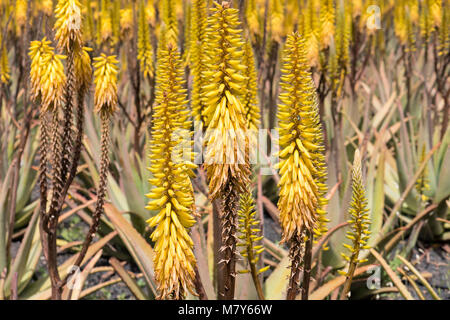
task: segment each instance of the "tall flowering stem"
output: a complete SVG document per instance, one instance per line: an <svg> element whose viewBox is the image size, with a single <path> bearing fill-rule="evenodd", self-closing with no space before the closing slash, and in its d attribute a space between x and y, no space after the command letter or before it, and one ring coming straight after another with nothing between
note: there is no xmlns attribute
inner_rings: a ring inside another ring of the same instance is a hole
<svg viewBox="0 0 450 320"><path fill-rule="evenodd" d="M63 206L67 192L76 174L82 146L84 115L84 98L90 85L92 75L91 64L89 53L90 49L82 46L81 21L81 4L76 0L59 0L55 8L55 37L57 50L65 52L65 56L57 54L45 38L41 41L31 41L29 54L31 59L30 77L31 83L31 96L40 106L40 170L39 174L40 190L40 205L42 242L48 265L52 288L52 299L61 299L62 289L68 277L62 279L58 271L56 257L57 253L56 236L59 216ZM66 74L61 59L67 59ZM49 186L51 185L51 198L47 199ZM49 182L48 176L51 176L51 184ZM74 127L74 117L77 121ZM75 106L77 108L74 116Z"/></svg>
<svg viewBox="0 0 450 320"><path fill-rule="evenodd" d="M151 43L151 38L150 29L149 25L147 21L145 6L143 0L141 0L139 5L138 20L138 40L137 44L138 54L138 59L140 63L140 69L145 79L146 77L150 78L153 77L153 49Z"/></svg>
<svg viewBox="0 0 450 320"><path fill-rule="evenodd" d="M101 56L94 58L94 80L95 86L94 111L99 113L101 121L101 140L100 171L99 180L97 188L97 198L91 224L88 232L83 243L82 248L74 264L75 267L79 267L82 262L93 239L97 231L101 217L104 211L104 205L106 194L107 182L107 178L109 170L109 158L108 154L109 150L110 130L110 119L117 108L118 101L117 92L117 78L118 70L116 56L107 56L101 53ZM67 281L69 275L64 279L63 284Z"/></svg>
<svg viewBox="0 0 450 320"><path fill-rule="evenodd" d="M254 282L259 299L264 300L264 295L261 283L259 279L259 275L269 269L269 265L259 269L258 270L257 265L261 254L265 249L261 243L263 236L261 235L260 222L255 216L257 212L253 211L255 207L253 198L250 192L246 192L240 196L240 208L238 212L238 226L240 234L238 238L241 239L237 246L241 247L240 254L248 261L248 269L239 270L240 273L250 273Z"/></svg>
<svg viewBox="0 0 450 320"><path fill-rule="evenodd" d="M179 53L175 45L169 44L159 50L160 58L158 68L156 103L154 110L150 159L151 164L149 169L153 176L149 181L153 187L147 196L150 200L146 209L157 211L156 215L147 221L150 227L156 227L150 238L156 242L154 249L155 253L154 261L155 269L155 277L158 283L159 299L183 299L188 291L195 295L194 287L196 262L193 252L193 242L189 234L189 230L195 222L194 215L194 204L193 191L190 179L196 166L192 163L193 157L190 145L186 146L186 138L191 135L190 131L191 123L187 107L186 92L183 88L185 82L182 63Z"/></svg>
<svg viewBox="0 0 450 320"><path fill-rule="evenodd" d="M109 162L108 152L109 148L109 126L110 118L116 110L118 102L117 91L117 78L118 70L116 56L107 56L103 53L101 56L94 58L94 74L95 90L94 111L100 114L101 124L101 146L100 169L100 175L97 194L97 201L92 223L91 228L92 233L96 232L100 218L103 212L103 207L106 191Z"/></svg>
<svg viewBox="0 0 450 320"><path fill-rule="evenodd" d="M317 97L314 84L309 69L304 38L297 33L288 36L283 56L284 60L282 70L281 85L282 91L279 97L280 103L278 107L280 158L278 166L280 170L280 191L278 205L282 230L282 241L290 244L291 270L290 284L288 292L288 299L294 299L298 292L303 254L306 249L305 256L311 258L308 254L308 247L304 248L305 242L310 247L314 233L320 235L326 228L325 212L322 208L326 203L324 196L327 190L326 181L326 169L324 161L323 135L319 117ZM305 261L305 278L309 275L309 261ZM305 280L302 285L307 285Z"/></svg>
<svg viewBox="0 0 450 320"><path fill-rule="evenodd" d="M202 94L206 107L202 114L205 118L206 130L205 139L206 145L205 166L209 183L209 192L211 200L220 199L221 203L221 210L220 214L222 242L220 252L221 256L218 283L219 299L233 299L235 284L236 217L239 198L238 194L246 191L246 187L249 183L250 169L245 153L247 144L245 111L240 98L244 92L243 84L246 79L242 72L246 67L243 63L243 44L237 9L231 8L227 1L221 4L215 3L215 7L211 9L212 13L208 21L207 54L210 58L207 64L207 71L203 72L206 84L203 88Z"/></svg>
<svg viewBox="0 0 450 320"><path fill-rule="evenodd" d="M359 150L356 150L352 170L352 199L349 210L351 230L347 232L347 238L351 240L351 245L345 244L343 245L350 253L349 255L344 253L341 254L348 263L348 270L340 273L346 276L346 280L342 291L340 297L341 300L345 300L349 293L354 273L358 264L367 261L366 259L360 259L359 255L362 249L369 249L367 243L370 233L369 229L370 225L369 210L367 206L367 201L362 176L361 159Z"/></svg>
<svg viewBox="0 0 450 320"><path fill-rule="evenodd" d="M205 124L202 116L202 112L206 107L204 102L201 98L202 87L206 84L202 75L203 70L205 70L205 61L206 63L205 54L206 37L207 17L206 1L200 0L194 0L192 6L192 12L190 37L190 46L191 54L190 58L193 77L192 96L192 112L194 117L194 121L201 121L203 128Z"/></svg>
<svg viewBox="0 0 450 320"><path fill-rule="evenodd" d="M48 163L51 157L50 146L59 146L59 139L51 141L51 132L49 132L49 118L52 113L52 127L56 127L54 124L63 100L63 91L66 78L62 61L66 56L56 55L53 48L48 44L52 43L44 38L40 41L32 41L29 50L29 54L31 62L30 72L31 92L31 96L35 103L40 104L39 115L40 126L39 163L40 206L40 228L42 233L44 229L44 221L48 219L47 210L47 204L49 183L48 176L50 175ZM43 241L44 253L48 260L48 254L47 239L44 234L42 237ZM57 135L53 132L53 138ZM57 150L60 148L54 148L53 151Z"/></svg>

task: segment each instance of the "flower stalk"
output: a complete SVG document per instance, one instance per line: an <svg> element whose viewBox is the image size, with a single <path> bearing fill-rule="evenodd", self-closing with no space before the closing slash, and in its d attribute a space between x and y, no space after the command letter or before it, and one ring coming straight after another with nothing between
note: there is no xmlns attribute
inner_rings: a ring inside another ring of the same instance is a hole
<svg viewBox="0 0 450 320"><path fill-rule="evenodd" d="M170 43L163 47L159 47L159 63L157 71L157 78L156 105L154 110L150 159L151 164L149 169L153 176L149 181L153 187L147 195L150 200L146 208L158 213L147 221L149 227L156 227L150 237L155 243L155 255L154 259L155 271L155 277L158 283L159 299L183 299L188 292L195 294L196 268L196 261L193 251L193 242L189 234L189 229L196 223L193 215L195 211L192 185L190 179L196 166L192 163L193 157L191 150L191 145L186 146L186 138L191 136L190 130L191 124L186 104L186 94L183 88L185 82L181 58L176 46Z"/></svg>
<svg viewBox="0 0 450 320"><path fill-rule="evenodd" d="M319 116L317 96L309 68L305 39L298 33L294 33L288 36L284 52L284 61L282 69L281 85L282 91L279 98L281 102L278 107L280 158L278 165L280 172L280 191L278 205L282 230L282 241L290 244L291 272L290 282L287 299L294 299L298 292L300 281L301 268L304 254L307 259L303 262L307 270L310 265L310 254L305 254L311 250L313 235L320 236L326 229L326 213L322 208L327 202L324 196L327 190L326 181L326 169L324 158L323 135ZM303 287L309 286L303 281Z"/></svg>
<svg viewBox="0 0 450 320"><path fill-rule="evenodd" d="M236 222L239 194L245 191L249 181L250 170L248 162L248 158L245 154L247 146L245 111L240 98L243 93L242 86L246 78L241 72L246 68L242 60L243 53L242 49L243 43L237 9L231 8L229 1L221 4L215 3L215 7L211 8L212 14L208 20L207 37L207 52L206 56L210 57L204 72L205 84L202 94L206 107L202 114L205 118L206 131L205 138L206 146L205 167L209 183L209 195L212 200L220 199L221 203L220 221L221 225L222 243L218 285L219 299L233 300L235 287L236 241Z"/></svg>
<svg viewBox="0 0 450 320"><path fill-rule="evenodd" d="M243 248L240 253L247 261L249 269L239 270L239 273L250 273L256 289L259 299L265 300L263 291L259 276L262 273L268 270L270 266L266 266L258 269L257 264L264 249L263 245L261 243L263 236L261 235L260 222L259 220L255 218L256 212L253 198L250 192L248 191L240 196L240 208L238 212L238 227L240 234L238 237L241 241L236 245Z"/></svg>
<svg viewBox="0 0 450 320"><path fill-rule="evenodd" d="M365 190L362 177L361 158L359 150L356 150L355 153L352 171L352 199L349 210L350 218L349 222L351 226L351 230L347 232L347 238L351 240L352 245L344 244L344 247L350 251L350 255L343 253L341 254L348 263L348 269L346 272L342 271L340 273L346 276L346 280L340 296L341 301L347 299L350 289L354 273L358 264L367 261L366 259L359 259L360 250L369 249L367 243L370 233L369 229L370 225L369 210L367 207L367 200L365 194Z"/></svg>

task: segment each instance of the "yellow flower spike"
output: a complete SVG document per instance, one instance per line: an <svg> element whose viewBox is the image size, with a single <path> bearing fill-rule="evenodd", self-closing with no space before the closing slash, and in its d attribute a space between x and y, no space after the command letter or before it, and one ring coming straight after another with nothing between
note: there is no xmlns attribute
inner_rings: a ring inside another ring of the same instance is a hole
<svg viewBox="0 0 450 320"><path fill-rule="evenodd" d="M75 54L74 62L75 66L75 72L77 75L78 83L78 87L81 88L87 89L91 82L92 78L92 74L91 59L89 54L92 50L92 48L86 47L76 49Z"/></svg>
<svg viewBox="0 0 450 320"><path fill-rule="evenodd" d="M260 33L260 25L258 12L256 0L250 0L246 1L246 6L245 11L246 19L249 30L252 35L255 35Z"/></svg>
<svg viewBox="0 0 450 320"><path fill-rule="evenodd" d="M335 10L333 0L321 0L320 11L320 45L321 49L325 49L329 47L331 39L334 35L335 29Z"/></svg>
<svg viewBox="0 0 450 320"><path fill-rule="evenodd" d="M191 53L190 55L190 59L193 77L193 83L191 99L192 113L193 113L194 121L202 121L203 128L205 128L205 123L201 113L206 107L204 102L201 98L202 88L206 86L202 72L206 69L206 59L205 54L207 18L206 4L204 0L193 0L191 13L190 48Z"/></svg>
<svg viewBox="0 0 450 320"><path fill-rule="evenodd" d="M153 27L155 26L156 22L156 17L155 4L155 0L148 0L145 8L146 14L147 23L148 23Z"/></svg>
<svg viewBox="0 0 450 320"><path fill-rule="evenodd" d="M234 295L235 251L236 246L235 229L235 222L239 198L238 194L244 192L249 182L250 170L248 152L248 138L246 134L247 125L241 99L244 92L244 78L242 72L245 68L242 49L244 45L242 38L237 9L232 8L229 2L218 3L214 2L214 7L210 9L212 13L208 20L206 54L209 58L207 62L207 68L203 73L206 85L202 97L206 107L201 114L205 118L206 131L205 138L206 152L204 165L209 183L209 195L211 199L221 199L222 258L220 262L224 264L224 278L219 289L219 297L226 299L232 299Z"/></svg>
<svg viewBox="0 0 450 320"><path fill-rule="evenodd" d="M138 21L138 44L137 42L138 54L137 58L140 63L140 69L144 77L153 77L153 49L151 43L151 38L149 25L147 21L146 14L145 5L143 0L141 0L139 4Z"/></svg>
<svg viewBox="0 0 450 320"><path fill-rule="evenodd" d="M203 72L207 84L215 84L215 88L209 90L204 86L203 100L206 106L203 113L207 130L205 138L207 149L205 157L205 165L209 181L210 198L215 199L233 182L239 190L244 191L248 182L249 171L247 163L242 162L246 145L245 131L247 126L243 107L239 97L243 94L242 89L244 82L236 77L230 76L243 75L239 69L245 69L242 59L242 53L240 49L244 44L239 33L232 32L240 30L236 9L216 4L215 8L211 9L213 13L208 21L207 56L211 57L207 64L208 70ZM221 48L227 48L227 53L223 52ZM229 63L237 60L236 64Z"/></svg>
<svg viewBox="0 0 450 320"><path fill-rule="evenodd" d="M55 39L57 42L57 47L60 51L64 49L69 51L72 44L73 48L82 47L82 38L81 25L82 21L81 14L81 3L77 0L59 0L55 8L55 15L56 21L53 29L56 30Z"/></svg>
<svg viewBox="0 0 450 320"><path fill-rule="evenodd" d="M439 55L443 57L446 53L447 55L450 50L450 34L449 30L450 8L450 1L446 0L446 2L444 2L444 6L442 7L441 14L442 12L441 24L439 28Z"/></svg>
<svg viewBox="0 0 450 320"><path fill-rule="evenodd" d="M94 106L94 110L99 113L111 115L116 110L118 101L117 94L117 78L118 68L117 66L118 62L115 55L107 56L105 54L101 54L101 56L94 58L94 69L95 67L94 75L95 89Z"/></svg>
<svg viewBox="0 0 450 320"><path fill-rule="evenodd" d="M419 1L415 0L407 0L407 3L406 3L408 11L409 11L410 18L412 23L416 25L417 24L419 23Z"/></svg>
<svg viewBox="0 0 450 320"><path fill-rule="evenodd" d="M121 9L120 12L120 19L121 35L122 39L125 39L133 35L132 29L133 27L133 12L132 8L128 7L129 8ZM141 14L140 11L139 14Z"/></svg>
<svg viewBox="0 0 450 320"><path fill-rule="evenodd" d="M320 26L317 20L317 14L315 11L315 1L307 1L307 6L303 12L301 19L301 33L305 39L305 43L307 55L307 58L310 62L310 66L315 66L318 64L319 52L319 44L318 35L320 30L319 28Z"/></svg>
<svg viewBox="0 0 450 320"><path fill-rule="evenodd" d="M362 262L359 258L360 251L363 249L368 249L367 243L370 225L370 219L368 214L367 201L362 177L361 158L358 148L355 152L352 173L352 198L349 210L351 230L347 232L346 237L351 240L351 245L343 245L350 253L349 255L341 253L342 257L348 262L348 268L345 274L346 276L346 280L343 291L342 290L340 299L346 299L350 288L354 272L356 270L357 264Z"/></svg>
<svg viewBox="0 0 450 320"><path fill-rule="evenodd" d="M275 41L280 42L285 34L284 33L283 25L284 17L285 16L283 2L285 1L279 0L270 0L269 8L270 18L270 22L269 20L270 25L270 29L272 34L272 37Z"/></svg>
<svg viewBox="0 0 450 320"><path fill-rule="evenodd" d="M428 190L430 189L428 175L428 169L426 165L424 171L423 169L415 184L416 192L417 190L419 197L420 202L425 202L429 199L428 198L424 193ZM426 149L425 144L424 144L421 149L419 164L422 164L425 158L426 154Z"/></svg>
<svg viewBox="0 0 450 320"><path fill-rule="evenodd" d="M52 42L43 37L42 41L31 41L29 51L29 55L31 62L30 72L31 88L31 94L33 99L36 100L40 93L40 81L42 74L42 60L45 54L53 52L53 48L48 45Z"/></svg>
<svg viewBox="0 0 450 320"><path fill-rule="evenodd" d="M9 66L8 58L8 54L6 46L1 46L2 40L0 36L0 82L5 84L9 82L10 78L10 74L11 72Z"/></svg>
<svg viewBox="0 0 450 320"><path fill-rule="evenodd" d="M282 242L288 242L295 237L302 237L302 229L305 228L311 232L315 231L320 234L325 230L325 212L322 208L322 204L326 203L324 196L326 192L326 168L323 158L323 135L319 117L317 97L314 84L311 76L304 39L297 33L288 36L283 54L284 58L280 98L281 103L278 107L278 117L280 142L280 162L284 163L280 167L280 197L278 203L278 207L280 211L280 220L283 230ZM293 135L292 127L300 128Z"/></svg>
<svg viewBox="0 0 450 320"><path fill-rule="evenodd" d="M242 270L237 272L244 273L251 272L253 281L260 299L264 299L264 296L260 281L257 275L267 270L268 266L262 268L258 271L255 261L263 251L265 249L258 243L264 238L261 236L257 236L262 232L258 227L260 223L258 219L255 217L256 213L254 210L255 205L251 193L248 191L241 195L240 200L240 208L238 212L238 230L241 235L237 238L241 239L237 245L244 248L241 252L241 255L245 257L248 263L250 270Z"/></svg>
<svg viewBox="0 0 450 320"><path fill-rule="evenodd" d="M162 12L162 21L165 28L167 34L166 37L168 45L170 43L174 45L178 45L178 28L177 11L176 13L177 7L177 0L161 0Z"/></svg>
<svg viewBox="0 0 450 320"><path fill-rule="evenodd" d="M41 67L40 88L42 108L42 112L54 110L61 106L63 99L66 77L64 73L64 68L61 60L67 58L64 56L55 54L53 51L44 55L41 62Z"/></svg>
<svg viewBox="0 0 450 320"><path fill-rule="evenodd" d="M438 27L441 25L442 21L441 19L442 17L441 13L443 0L426 0L427 4L429 8L432 19L432 23L434 27ZM444 0L444 5L444 6L448 6L448 3L445 3L445 1L449 1L448 0Z"/></svg>
<svg viewBox="0 0 450 320"><path fill-rule="evenodd" d="M150 226L157 226L151 236L155 243L155 277L158 283L159 299L183 299L188 291L195 295L194 286L195 275L194 270L196 263L193 253L193 243L188 233L188 229L196 222L193 216L193 191L189 175L190 169L184 162L192 160L192 151L187 151L188 155L183 154L187 150L179 146L185 145L186 138L190 140L190 135L180 134L191 128L191 123L187 109L186 92L183 88L185 83L183 67L180 56L176 46L170 44L164 46L160 43L158 47L158 68L156 82L156 103L153 116L151 150L150 154L151 164L149 169L154 177L148 181L154 186L148 196L156 199L149 202L148 209L159 211L157 215L147 221Z"/></svg>
<svg viewBox="0 0 450 320"><path fill-rule="evenodd" d="M339 1L339 5L337 11L336 21L335 44L336 56L339 67L344 73L348 67L349 61L349 49L351 38L352 16L349 10L350 6L347 1Z"/></svg>
<svg viewBox="0 0 450 320"><path fill-rule="evenodd" d="M42 112L57 109L61 104L63 100L63 96L66 79L64 72L64 67L61 60L66 58L64 56L55 54L54 49L48 45L52 42L49 42L45 37L40 41L32 41L29 50L29 54L31 61L30 73L31 85L31 93L32 99L36 101L40 99Z"/></svg>
<svg viewBox="0 0 450 320"><path fill-rule="evenodd" d="M104 42L109 42L110 40L112 45L113 35L113 28L112 21L109 9L108 7L109 3L107 0L102 0L101 2L100 15L100 26L99 30L100 34L100 38L96 40L98 40L98 45L100 45Z"/></svg>
<svg viewBox="0 0 450 320"><path fill-rule="evenodd" d="M260 112L258 100L257 95L258 92L257 87L257 75L255 65L253 50L251 44L248 39L245 44L244 51L244 65L248 67L244 71L243 79L245 84L244 86L245 90L242 101L242 105L245 111L245 115L247 122L247 128L251 130L257 131L259 127L260 121Z"/></svg>
<svg viewBox="0 0 450 320"><path fill-rule="evenodd" d="M48 17L50 17L52 15L53 11L53 0L42 0L40 3L40 10Z"/></svg>
<svg viewBox="0 0 450 320"><path fill-rule="evenodd" d="M290 14L285 14L284 19L284 30L283 34L285 35L291 32L299 23L300 12L303 8L302 4L299 7L299 2L296 0L286 0L285 3L285 12ZM264 17L264 11L261 16L261 21ZM263 6L264 8L264 3Z"/></svg>
<svg viewBox="0 0 450 320"><path fill-rule="evenodd" d="M17 0L15 4L15 16L16 28L16 32L18 36L22 35L22 30L25 25L27 21L27 0Z"/></svg>
<svg viewBox="0 0 450 320"><path fill-rule="evenodd" d="M120 19L121 1L113 1L112 4L110 11L111 22L112 26L112 45L115 45L119 41L120 35L121 30Z"/></svg>

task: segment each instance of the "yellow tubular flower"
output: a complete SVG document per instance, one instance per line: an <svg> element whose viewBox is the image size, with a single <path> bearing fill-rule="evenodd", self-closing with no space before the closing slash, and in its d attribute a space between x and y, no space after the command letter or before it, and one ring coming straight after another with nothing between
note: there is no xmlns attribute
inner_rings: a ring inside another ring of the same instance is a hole
<svg viewBox="0 0 450 320"><path fill-rule="evenodd" d="M167 43L169 44L171 43L175 45L178 44L178 23L176 13L176 0L162 0L161 2L162 8L162 21L167 33L166 37L167 39Z"/></svg>
<svg viewBox="0 0 450 320"><path fill-rule="evenodd" d="M194 202L191 183L188 173L194 166L186 158L180 145L186 137L175 134L190 126L189 113L187 109L186 92L184 88L184 73L180 56L175 46L169 45L161 50L159 63L161 71L157 80L156 105L154 109L150 158L151 162L150 170L153 176L149 181L154 187L147 196L150 200L146 209L158 211L157 215L147 221L150 227L156 227L150 238L156 242L154 249L155 253L154 261L155 269L155 277L158 283L159 299L183 299L188 291L195 295L193 282L195 277L194 269L196 262L193 252L193 242L189 235L189 229L195 222L192 209Z"/></svg>
<svg viewBox="0 0 450 320"><path fill-rule="evenodd" d="M370 225L369 210L367 207L367 200L365 195L365 191L362 178L361 165L361 160L359 150L356 150L355 153L352 171L352 199L349 210L351 230L347 232L347 238L351 241L352 245L344 244L344 247L350 252L350 256L344 253L340 253L348 263L348 270L339 272L351 279L358 263L364 262L368 260L359 259L359 254L362 249L369 249L367 243L370 233L369 229ZM352 281L348 281L348 287Z"/></svg>
<svg viewBox="0 0 450 320"><path fill-rule="evenodd" d="M75 53L75 61L74 59L75 67L75 72L77 76L78 82L78 87L86 89L89 85L92 78L92 74L91 59L88 53L92 51L92 48L86 47L82 47L84 48L78 49Z"/></svg>
<svg viewBox="0 0 450 320"><path fill-rule="evenodd" d="M31 87L31 93L32 99L36 101L40 99L42 112L44 112L57 109L61 104L63 100L64 86L66 81L66 77L64 73L64 67L61 60L67 58L64 56L55 54L53 48L49 46L50 42L45 37L40 41L32 41L29 50L29 54L31 61L30 73Z"/></svg>
<svg viewBox="0 0 450 320"><path fill-rule="evenodd" d="M427 1L432 19L433 26L438 28L441 24L442 20L441 21L441 16L442 4L443 0L427 0ZM444 5L448 5L448 3L444 3ZM444 0L444 2L446 1L448 0Z"/></svg>
<svg viewBox="0 0 450 320"><path fill-rule="evenodd" d="M337 58L339 67L345 70L349 62L349 50L351 34L351 15L348 14L347 8L343 1L341 0L339 8L337 15L336 28L336 36L335 41Z"/></svg>
<svg viewBox="0 0 450 320"><path fill-rule="evenodd" d="M328 48L332 37L334 36L335 28L335 11L334 7L333 0L321 0L320 13L320 45L322 50Z"/></svg>
<svg viewBox="0 0 450 320"><path fill-rule="evenodd" d="M325 212L321 209L326 203L324 196L327 190L325 182L326 176L322 130L319 117L317 97L306 56L305 40L297 33L288 36L283 55L284 61L282 70L281 85L282 91L279 97L281 102L278 107L280 159L278 166L281 178L279 183L280 191L278 205L283 232L282 241L286 242L295 237L300 238L304 227L308 230L319 234L323 231L325 220Z"/></svg>
<svg viewBox="0 0 450 320"><path fill-rule="evenodd" d="M110 13L108 9L108 3L106 0L102 0L101 4L100 19L100 33L99 46L102 42L106 42L111 41L113 37L112 22Z"/></svg>
<svg viewBox="0 0 450 320"><path fill-rule="evenodd" d="M273 39L278 42L281 42L282 38L284 35L283 24L284 18L283 1L281 0L270 0L270 11L269 9L270 17L270 31L271 29Z"/></svg>
<svg viewBox="0 0 450 320"><path fill-rule="evenodd" d="M118 70L116 56L106 56L105 54L101 54L101 56L94 58L94 64L95 72L94 70L95 86L94 109L97 112L104 114L112 114L116 110L118 101L117 94L117 78Z"/></svg>
<svg viewBox="0 0 450 320"><path fill-rule="evenodd" d="M302 33L305 39L306 48L308 61L310 61L310 66L314 66L318 65L319 51L318 30L319 24L318 25L315 9L315 1L308 1L307 6L304 11L304 14L302 14L302 23L303 27L302 29Z"/></svg>
<svg viewBox="0 0 450 320"><path fill-rule="evenodd" d="M44 55L41 63L42 73L40 78L41 108L42 112L51 111L55 110L60 107L63 101L64 87L65 87L66 79L64 72L64 68L61 60L66 58L64 56L55 54L53 51Z"/></svg>
<svg viewBox="0 0 450 320"><path fill-rule="evenodd" d="M126 39L132 35L133 19L133 10L130 8L125 8L120 11L120 19L121 35L122 39Z"/></svg>
<svg viewBox="0 0 450 320"><path fill-rule="evenodd" d="M450 0L446 0L442 9L442 22L439 29L439 55L442 56L448 53L450 49L450 43L449 22L450 16L449 12L450 8Z"/></svg>
<svg viewBox="0 0 450 320"><path fill-rule="evenodd" d="M1 46L2 39L0 37L0 82L5 83L5 84L9 82L10 78L10 71L7 53L8 55L7 49L5 45L2 47Z"/></svg>
<svg viewBox="0 0 450 320"><path fill-rule="evenodd" d="M138 44L137 42L138 50L138 59L140 63L140 69L144 77L153 77L153 49L151 44L151 40L150 29L146 17L146 12L144 2L145 1L141 0L139 8L138 29Z"/></svg>
<svg viewBox="0 0 450 320"><path fill-rule="evenodd" d="M191 66L193 77L193 83L191 99L192 110L193 116L195 121L202 121L203 129L206 124L202 120L202 112L205 108L205 105L201 98L201 94L202 88L205 84L202 73L205 69L205 48L206 44L205 37L206 37L207 17L206 4L204 0L193 0L191 18L191 29L190 33L191 37L190 41L191 59Z"/></svg>
<svg viewBox="0 0 450 320"><path fill-rule="evenodd" d="M30 45L29 51L29 55L31 62L30 72L31 92L32 99L35 100L37 99L40 93L40 81L42 74L42 60L45 54L53 52L53 48L48 45L52 42L47 40L45 36L41 41L32 41Z"/></svg>
<svg viewBox="0 0 450 320"><path fill-rule="evenodd" d="M154 27L156 22L156 13L155 9L154 0L148 0L147 4L145 8L146 14L147 23Z"/></svg>
<svg viewBox="0 0 450 320"><path fill-rule="evenodd" d="M57 40L57 48L60 50L64 49L69 51L72 43L73 47L74 48L82 46L81 19L81 3L77 0L58 0L55 10L55 15L56 21L54 26L54 30L56 30L55 37L56 42Z"/></svg>
<svg viewBox="0 0 450 320"><path fill-rule="evenodd" d="M236 9L216 4L208 21L207 55L211 58L207 66L207 70L203 72L205 79L203 98L207 107L203 112L207 129L205 138L207 147L205 158L205 165L210 182L209 186L210 198L215 199L233 179L239 187L244 192L248 179L248 165L243 161L246 141L245 132L246 127L245 110L239 98L244 93L242 89L246 79L241 72L247 68L242 62L243 51L239 50L245 45L242 40L237 13Z"/></svg>
<svg viewBox="0 0 450 320"><path fill-rule="evenodd" d="M40 2L42 3L41 4L40 8L43 13L47 16L49 17L52 15L53 11L53 0L44 0Z"/></svg>
<svg viewBox="0 0 450 320"><path fill-rule="evenodd" d="M256 4L256 0L250 0L246 1L246 6L245 11L246 19L249 30L253 36L254 35L259 34L260 28L260 26L258 12Z"/></svg>
<svg viewBox="0 0 450 320"><path fill-rule="evenodd" d="M244 51L244 65L248 67L244 70L244 75L246 78L244 86L245 88L245 92L242 98L242 104L244 108L245 112L245 116L247 123L247 128L256 132L259 128L260 120L260 112L257 95L257 75L255 67L254 55L250 40L247 40L245 44Z"/></svg>

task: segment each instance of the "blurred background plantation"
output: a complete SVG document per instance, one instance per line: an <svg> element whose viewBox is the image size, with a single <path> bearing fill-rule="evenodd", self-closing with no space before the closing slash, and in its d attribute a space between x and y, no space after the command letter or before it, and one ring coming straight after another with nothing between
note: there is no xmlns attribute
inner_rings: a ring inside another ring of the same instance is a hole
<svg viewBox="0 0 450 320"><path fill-rule="evenodd" d="M290 270L289 247L280 241L282 234L277 207L280 177L275 165L277 110L286 37L296 30L304 40L307 58L317 92L319 113L324 135L325 157L328 173L327 205L328 231L313 240L309 299L338 299L346 280L348 246L352 243L347 233L351 228L349 208L352 198L352 171L356 149L361 153L362 177L370 220L367 247L361 250L351 286L351 299L449 299L450 273L449 265L450 249L450 131L449 127L450 101L450 0L230 0L231 6L237 9L246 51L252 53L247 63L249 79L243 84L254 98L254 111L260 115L258 163L252 166L251 187L257 220L261 222L256 231L264 251L259 253L258 269L265 268L256 281L248 270L246 256L240 256L237 267L235 299L257 299L262 297L254 283L260 283L264 299L285 299ZM111 118L109 134L109 166L104 213L79 269L72 270L95 213L101 169L102 119L94 110L94 83L89 86L84 97L84 129L77 173L63 203L57 230L57 267L61 276L72 274L62 292L62 299L154 299L158 296L154 266L155 244L150 237L153 229L145 222L158 212L146 209L149 191L151 134L158 81L159 45L174 36L185 72L189 111L195 98L194 83L199 44L208 21L198 8L203 1L208 16L215 4L207 0L75 0L81 11L81 28L85 51L92 59L103 53L116 56L118 68L117 82L118 106ZM40 106L31 95L29 50L31 41L46 39L57 49L54 29L56 0L0 0L0 299L51 299L52 286L43 251L39 185ZM192 179L197 217L190 231L200 279L208 299L217 299L217 234L213 203L208 197L208 186L204 167L199 164ZM238 236L246 226L238 225ZM66 69L69 60L61 59ZM189 293L187 299L198 299Z"/></svg>

